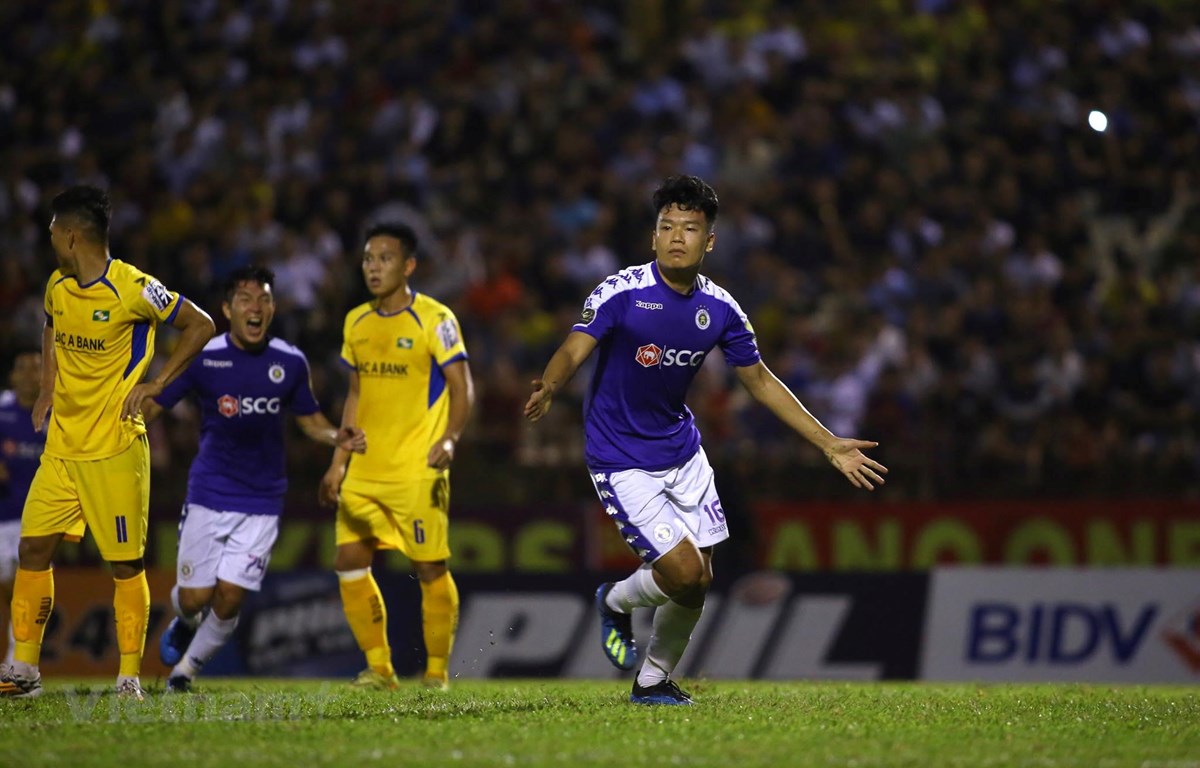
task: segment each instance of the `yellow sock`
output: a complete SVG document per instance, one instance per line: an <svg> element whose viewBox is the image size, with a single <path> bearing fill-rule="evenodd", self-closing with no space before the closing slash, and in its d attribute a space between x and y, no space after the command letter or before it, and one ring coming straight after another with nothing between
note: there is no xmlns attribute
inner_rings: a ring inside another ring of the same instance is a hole
<svg viewBox="0 0 1200 768"><path fill-rule="evenodd" d="M54 599L54 587L53 570L31 571L18 568L15 577L11 607L11 617L14 640L14 660L35 666L39 665L41 646L46 626L52 611Z"/></svg>
<svg viewBox="0 0 1200 768"><path fill-rule="evenodd" d="M459 612L459 597L456 585L450 573L446 573L430 583L421 582L423 630L427 656L426 676L446 680L448 675L447 669L457 627Z"/></svg>
<svg viewBox="0 0 1200 768"><path fill-rule="evenodd" d="M115 584L114 601L118 647L120 654L119 676L135 677L139 675L146 636L150 604L150 594L147 580L144 570L130 579L114 579Z"/></svg>
<svg viewBox="0 0 1200 768"><path fill-rule="evenodd" d="M351 579L338 579L345 615L359 646L366 656L368 665L379 674L390 678L394 673L386 631L387 619L386 608L376 581L368 570L365 576Z"/></svg>

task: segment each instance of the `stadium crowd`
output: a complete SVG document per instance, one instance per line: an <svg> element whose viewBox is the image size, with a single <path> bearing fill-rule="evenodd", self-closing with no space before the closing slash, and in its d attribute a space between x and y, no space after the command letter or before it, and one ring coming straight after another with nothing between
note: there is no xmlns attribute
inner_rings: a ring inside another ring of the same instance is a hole
<svg viewBox="0 0 1200 768"><path fill-rule="evenodd" d="M622 266L651 260L649 191L667 174L683 172L704 176L722 196L716 243L703 271L732 292L753 320L767 363L834 432L880 440L877 458L892 469L885 497L927 498L1195 494L1200 398L1200 6L1183 2L904 0L781 2L747 1L361 0L83 0L0 4L0 359L40 338L43 287L53 263L47 242L48 200L69 183L108 187L114 200L112 251L218 315L220 279L237 266L259 261L275 269L280 310L274 330L309 353L319 400L333 404L345 386L336 364L345 309L365 298L358 267L365 225L390 218L414 225L424 249L413 286L452 306L462 322L481 401L464 443L459 498L543 499L592 489L516 482L512 478L572 476L546 468L582 465L580 409L567 404L533 430L520 417L530 385L596 283ZM763 494L838 496L840 478L741 391L718 359L705 364L692 402L719 478ZM152 435L156 465L182 479L195 444L195 421L179 411ZM293 440L296 475L318 476L328 453Z"/></svg>

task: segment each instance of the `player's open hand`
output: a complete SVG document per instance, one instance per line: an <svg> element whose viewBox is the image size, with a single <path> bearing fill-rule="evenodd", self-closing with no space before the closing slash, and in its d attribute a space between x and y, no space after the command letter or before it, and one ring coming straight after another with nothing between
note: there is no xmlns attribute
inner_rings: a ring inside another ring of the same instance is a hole
<svg viewBox="0 0 1200 768"><path fill-rule="evenodd" d="M318 500L320 505L337 507L340 489L345 473L345 466L332 465L325 473L320 483L318 491Z"/></svg>
<svg viewBox="0 0 1200 768"><path fill-rule="evenodd" d="M428 456L428 466L439 470L446 469L449 467L454 458L456 448L456 444L453 439L446 437L436 443L431 449Z"/></svg>
<svg viewBox="0 0 1200 768"><path fill-rule="evenodd" d="M547 387L541 379L537 379L532 382L533 391L524 408L524 415L530 422L537 422L547 413L551 405L553 390Z"/></svg>
<svg viewBox="0 0 1200 768"><path fill-rule="evenodd" d="M338 448L355 453L361 454L365 453L367 447L366 436L362 429L357 427L342 427L337 430L336 443Z"/></svg>
<svg viewBox="0 0 1200 768"><path fill-rule="evenodd" d="M36 433L43 433L46 428L47 422L53 399L51 393L42 393L37 398L31 411L33 427Z"/></svg>
<svg viewBox="0 0 1200 768"><path fill-rule="evenodd" d="M121 419L134 418L142 413L142 406L145 399L155 397L162 393L163 386L151 381L141 383L135 386L124 401L121 412Z"/></svg>
<svg viewBox="0 0 1200 768"><path fill-rule="evenodd" d="M826 457L855 487L873 491L875 485L882 485L885 481L882 476L888 472L885 466L863 454L860 450L876 447L878 442L844 438L837 438L825 451Z"/></svg>

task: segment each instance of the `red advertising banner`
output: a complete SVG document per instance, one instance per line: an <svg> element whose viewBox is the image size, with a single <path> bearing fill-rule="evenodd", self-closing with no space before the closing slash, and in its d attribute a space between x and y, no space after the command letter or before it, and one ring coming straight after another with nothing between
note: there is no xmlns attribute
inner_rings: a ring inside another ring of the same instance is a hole
<svg viewBox="0 0 1200 768"><path fill-rule="evenodd" d="M859 504L760 502L753 511L759 566L784 570L862 571L925 570L940 564L1050 565L1062 566L1200 566L1200 502L1163 500L1026 502L1013 501Z"/></svg>

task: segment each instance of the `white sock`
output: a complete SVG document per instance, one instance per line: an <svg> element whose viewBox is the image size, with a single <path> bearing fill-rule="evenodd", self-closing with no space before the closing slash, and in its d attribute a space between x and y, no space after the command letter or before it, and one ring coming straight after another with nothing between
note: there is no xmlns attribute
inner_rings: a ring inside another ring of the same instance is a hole
<svg viewBox="0 0 1200 768"><path fill-rule="evenodd" d="M606 605L611 609L620 613L630 614L637 607L650 607L662 605L670 599L655 582L652 567L645 564L627 578L615 584L606 597Z"/></svg>
<svg viewBox="0 0 1200 768"><path fill-rule="evenodd" d="M192 629L196 629L199 625L203 616L203 612L198 612L191 615L185 614L180 605L179 598L179 592L180 588L177 583L171 590L170 598L173 608L177 616L187 625Z"/></svg>
<svg viewBox="0 0 1200 768"><path fill-rule="evenodd" d="M189 678L195 677L206 662L210 660L229 639L232 635L238 622L238 615L228 619L220 619L215 613L210 611L201 624L181 660L172 671L171 676L183 675Z"/></svg>
<svg viewBox="0 0 1200 768"><path fill-rule="evenodd" d="M645 688L663 681L670 676L687 648L693 631L704 609L684 607L673 600L662 605L656 610L653 620L653 629L646 653L645 661L637 677L637 683Z"/></svg>

